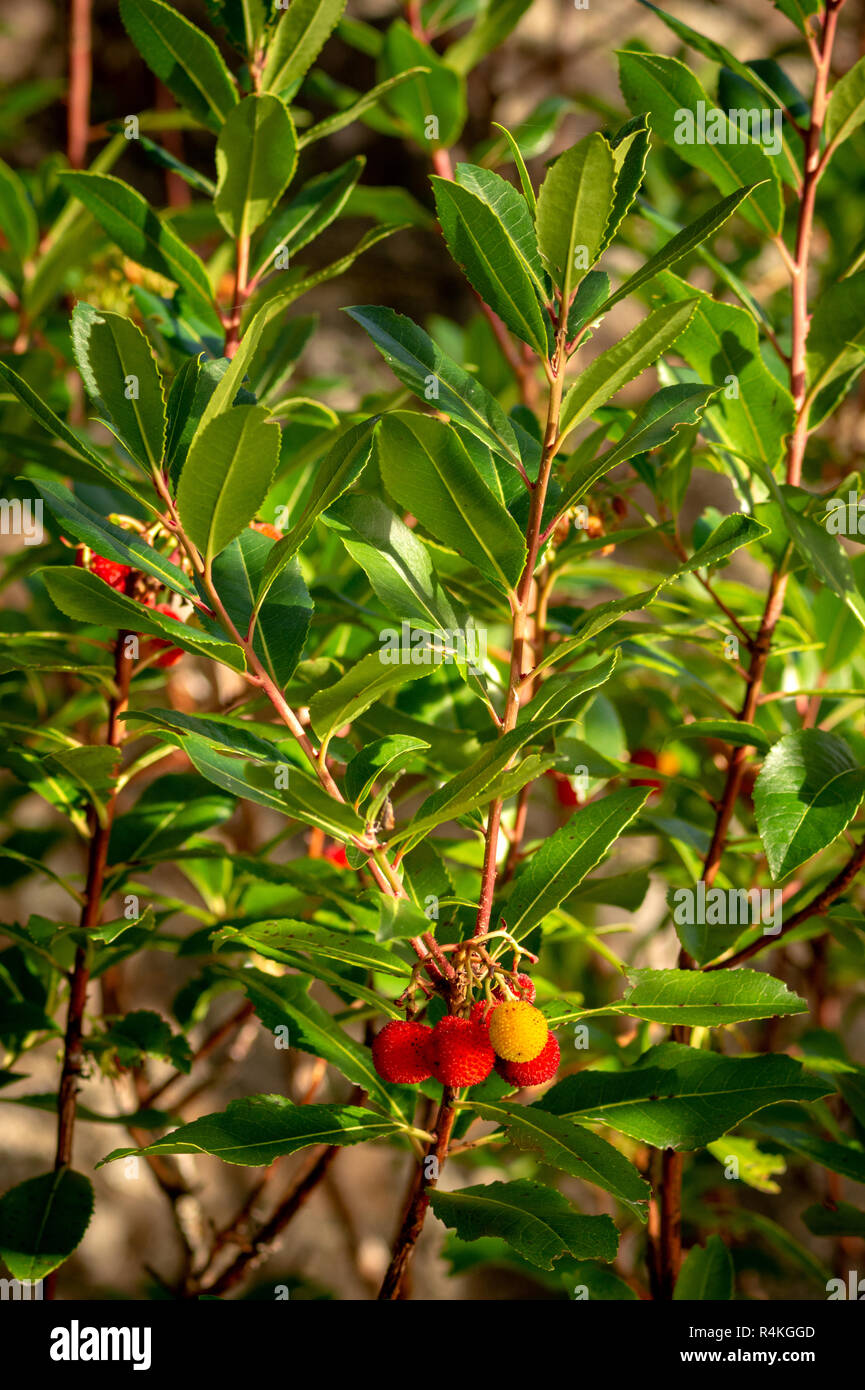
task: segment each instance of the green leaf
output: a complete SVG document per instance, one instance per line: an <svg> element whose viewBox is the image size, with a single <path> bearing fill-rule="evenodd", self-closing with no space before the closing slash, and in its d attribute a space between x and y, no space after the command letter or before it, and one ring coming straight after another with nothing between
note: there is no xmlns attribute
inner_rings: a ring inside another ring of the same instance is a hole
<svg viewBox="0 0 865 1390"><path fill-rule="evenodd" d="M469 188L440 177L432 177L432 181L438 217L449 251L480 296L515 334L544 357L548 354L548 322L540 301L538 289L522 250L516 240L521 231L520 223L499 212Z"/></svg>
<svg viewBox="0 0 865 1390"><path fill-rule="evenodd" d="M650 1197L650 1188L630 1162L611 1144L584 1127L534 1106L521 1106L498 1102L468 1101L467 1105L481 1118L495 1123L505 1129L510 1139L520 1148L540 1150L546 1163L581 1180L590 1182L615 1196L643 1220L647 1218L642 1206Z"/></svg>
<svg viewBox="0 0 865 1390"><path fill-rule="evenodd" d="M302 149L314 142L326 138L352 124L368 110L375 105L391 90L409 81L426 70L426 64L419 66L412 66L375 85L337 113L317 123L300 134L297 148Z"/></svg>
<svg viewBox="0 0 865 1390"><path fill-rule="evenodd" d="M713 383L719 390L707 417L723 442L744 454L761 460L770 468L775 467L783 455L786 436L793 427L793 401L787 388L768 369L762 359L757 325L751 314L744 309L715 300L669 272L663 272L657 283L664 300L696 300L696 310L676 344L676 350L703 381Z"/></svg>
<svg viewBox="0 0 865 1390"><path fill-rule="evenodd" d="M839 836L855 815L865 790L865 768L859 766L844 741L836 735L811 728L782 736L766 757L754 789L754 806L757 826L774 880L783 880Z"/></svg>
<svg viewBox="0 0 865 1390"><path fill-rule="evenodd" d="M79 746L54 752L43 760L43 764L49 771L54 768L68 774L84 792L87 798L93 805L100 823L103 827L107 824L106 802L114 789L119 759L118 750L102 746Z"/></svg>
<svg viewBox="0 0 865 1390"><path fill-rule="evenodd" d="M363 1087L371 1099L395 1116L401 1116L401 1104L407 1098L413 1105L415 1092L395 1090L384 1083L375 1070L370 1049L353 1039L322 1006L308 996L308 981L290 977L275 977L253 969L244 969L237 977L253 1004L264 1026L269 1029L288 1024L290 1040L293 1046L321 1057L333 1065L352 1083Z"/></svg>
<svg viewBox="0 0 865 1390"><path fill-rule="evenodd" d="M755 185L737 189L673 237L635 273L626 280L614 294L610 296L597 312L605 313L615 304L655 277L659 273L669 268L704 242L726 223L736 209L754 190Z"/></svg>
<svg viewBox="0 0 865 1390"><path fill-rule="evenodd" d="M430 674L433 668L432 661L423 665L411 665L404 663L385 663L380 652L373 652L355 662L335 684L318 692L310 702L309 708L313 729L323 744L327 744L341 726L356 719L367 709L386 694L408 682Z"/></svg>
<svg viewBox="0 0 865 1390"><path fill-rule="evenodd" d="M509 181L492 171L476 165L459 163L455 170L455 182L485 202L504 229L526 273L529 277L542 301L546 301L548 294L530 204L513 186Z"/></svg>
<svg viewBox="0 0 865 1390"><path fill-rule="evenodd" d="M537 207L537 225L540 250L545 263L562 291L564 302L569 303L572 289L594 263L600 252L612 206L615 174L612 150L607 141L599 133L593 133L559 156L548 172L539 192Z"/></svg>
<svg viewBox="0 0 865 1390"><path fill-rule="evenodd" d="M268 953L306 953L369 970L377 971L401 979L410 975L411 966L392 951L355 932L334 931L323 927L289 919L279 919L236 928L227 927L216 933L212 939L215 949L239 941Z"/></svg>
<svg viewBox="0 0 865 1390"><path fill-rule="evenodd" d="M815 428L838 403L840 389L845 394L865 364L865 272L860 272L824 289L815 306L807 339L806 370L809 396L813 401L809 414L809 428Z"/></svg>
<svg viewBox="0 0 865 1390"><path fill-rule="evenodd" d="M661 447L675 440L680 429L699 424L716 388L683 383L660 388L640 409L620 442L598 457L579 458L577 464L562 482L563 490L557 509L560 515L576 503L595 483L615 466L641 453Z"/></svg>
<svg viewBox="0 0 865 1390"><path fill-rule="evenodd" d="M836 83L831 93L826 113L825 124L827 141L833 145L843 143L865 120L865 58L860 58Z"/></svg>
<svg viewBox="0 0 865 1390"><path fill-rule="evenodd" d="M297 161L297 140L293 121L285 104L276 95L254 94L247 97L234 108L222 126L216 148L217 186L214 209L225 231L235 239L246 238L261 225L270 214L293 177Z"/></svg>
<svg viewBox="0 0 865 1390"><path fill-rule="evenodd" d="M344 841L363 832L363 824L352 808L333 799L314 781L299 769L292 766L288 769L289 784L277 790L274 768L244 764L236 759L222 755L208 742L194 733L176 741L202 776L231 795L252 801L269 809L324 830L335 838Z"/></svg>
<svg viewBox="0 0 865 1390"><path fill-rule="evenodd" d="M843 1236L865 1237L865 1212L845 1202L839 1202L837 1206L829 1207L815 1204L807 1208L802 1214L801 1219L813 1235L835 1238Z"/></svg>
<svg viewBox="0 0 865 1390"><path fill-rule="evenodd" d="M196 444L204 431L216 417L228 412L239 392L254 360L265 329L298 295L298 285L271 298L255 313L250 322L246 324L239 347L227 367L223 371L205 403L190 444Z"/></svg>
<svg viewBox="0 0 865 1390"><path fill-rule="evenodd" d="M344 786L347 797L355 806L359 805L372 790L375 782L390 780L407 765L417 760L418 755L431 747L425 740L406 735L391 735L376 740L365 747L351 759L346 768L344 779Z"/></svg>
<svg viewBox="0 0 865 1390"><path fill-rule="evenodd" d="M783 1054L748 1057L729 1057L670 1042L649 1048L634 1065L619 1071L585 1069L562 1079L537 1104L544 1110L584 1124L599 1123L654 1147L688 1150L703 1148L761 1108L785 1101L811 1102L827 1094L831 1087L812 1078L798 1062Z"/></svg>
<svg viewBox="0 0 865 1390"><path fill-rule="evenodd" d="M344 1146L393 1135L398 1129L392 1120L356 1106L324 1105L296 1105L286 1097L278 1095L257 1095L230 1101L225 1111L204 1116L176 1129L170 1134L142 1148L116 1149L101 1161L100 1166L134 1154L141 1157L183 1154L208 1154L233 1164L248 1166L267 1166L277 1158L317 1144Z"/></svg>
<svg viewBox="0 0 865 1390"><path fill-rule="evenodd" d="M267 57L262 76L264 91L279 93L296 87L312 65L344 11L346 0L294 0L288 11L281 16L267 50Z"/></svg>
<svg viewBox="0 0 865 1390"><path fill-rule="evenodd" d="M184 572L132 530L126 530L103 518L61 483L42 479L34 479L33 484L38 490L51 510L63 523L64 531L105 557L118 563L126 564L151 575L176 593L187 597L194 591L191 582Z"/></svg>
<svg viewBox="0 0 865 1390"><path fill-rule="evenodd" d="M459 624L449 597L440 580L428 548L421 539L375 496L352 494L341 499L324 517L325 523L338 534L347 551L367 575L374 592L391 615L429 632L456 632Z"/></svg>
<svg viewBox="0 0 865 1390"><path fill-rule="evenodd" d="M49 568L43 572L44 582L52 601L68 618L124 631L148 634L165 638L182 649L220 661L238 671L245 670L245 658L241 649L234 644L180 622L168 618L112 589L96 575L75 566Z"/></svg>
<svg viewBox="0 0 865 1390"><path fill-rule="evenodd" d="M768 753L772 744L765 732L755 725L734 720L720 720L704 719L675 727L668 736L669 739L689 739L694 738L719 739L734 746L751 747L761 754Z"/></svg>
<svg viewBox="0 0 865 1390"><path fill-rule="evenodd" d="M196 117L212 129L217 131L237 101L237 93L230 74L214 42L204 33L172 7L157 0L120 0L121 19L130 37L153 72Z"/></svg>
<svg viewBox="0 0 865 1390"><path fill-rule="evenodd" d="M69 193L80 200L108 235L130 259L176 283L204 313L208 324L217 323L213 304L213 292L203 263L186 245L168 223L162 221L140 194L117 177L86 171L61 171L58 177Z"/></svg>
<svg viewBox="0 0 865 1390"><path fill-rule="evenodd" d="M772 1141L808 1160L859 1183L865 1183L865 1153L859 1144L832 1142L798 1129L789 1128L766 1119L757 1122L761 1134L765 1134Z"/></svg>
<svg viewBox="0 0 865 1390"><path fill-rule="evenodd" d="M769 108L774 109L778 104L779 94L792 107L789 95L776 84L774 88L764 80L759 69L767 68L769 60L759 60L752 64L743 63L725 46L695 30L681 20L665 12L647 0L639 0L645 7L650 10L674 33L685 43L738 77L769 98ZM779 67L778 72L785 81L785 87L792 87ZM819 6L819 0L806 0L815 9ZM722 102L719 91L719 105L732 107L733 103ZM792 4L804 9L799 0L792 0ZM794 110L794 116L805 114Z"/></svg>
<svg viewBox="0 0 865 1390"><path fill-rule="evenodd" d="M497 122L493 122L494 127L502 131L517 169L526 203L534 220L536 212L537 201L533 186L520 147L512 133L504 126Z"/></svg>
<svg viewBox="0 0 865 1390"><path fill-rule="evenodd" d="M290 679L302 655L310 625L313 606L297 560L293 559L282 567L259 608L253 632L253 648L279 687L284 687ZM274 540L247 528L215 560L213 570L214 583L227 610L238 631L247 632L264 570L274 549Z"/></svg>
<svg viewBox="0 0 865 1390"><path fill-rule="evenodd" d="M27 261L35 249L38 237L38 226L36 216L24 184L20 178L4 161L0 159L0 229L20 262Z"/></svg>
<svg viewBox="0 0 865 1390"><path fill-rule="evenodd" d="M540 770L530 757L511 769L510 763L527 743L541 741L545 732L545 727L530 724L517 728L489 743L477 759L461 772L451 778L424 800L410 824L391 837L391 845L407 840L405 853L423 839L429 830L448 820L453 820L498 795L510 795L526 781L540 775ZM508 771L512 779L506 792L496 781Z"/></svg>
<svg viewBox="0 0 865 1390"><path fill-rule="evenodd" d="M483 0L478 15L469 31L448 46L445 58L446 64L455 71L464 75L477 65L486 54L499 47L516 26L523 15L530 7L532 0Z"/></svg>
<svg viewBox="0 0 865 1390"><path fill-rule="evenodd" d="M217 748L272 763L280 761L281 757L277 744L270 742L254 733L248 722L236 716L216 715L193 715L174 710L147 709L146 711L127 711L119 717L129 723L142 724L149 727L173 729L180 733L196 733Z"/></svg>
<svg viewBox="0 0 865 1390"><path fill-rule="evenodd" d="M81 460L103 480L139 501L138 491L126 477L113 468L84 440L79 438L65 422L59 418L26 381L0 360L0 382L6 386L39 424L67 446L75 458Z"/></svg>
<svg viewBox="0 0 865 1390"><path fill-rule="evenodd" d="M543 841L540 847L522 867L516 878L513 891L507 903L506 914L509 932L518 940L558 907L608 852L645 802L649 789L640 788L617 791L587 805L572 816L568 822Z"/></svg>
<svg viewBox="0 0 865 1390"><path fill-rule="evenodd" d="M443 544L454 549L507 592L515 590L526 562L526 545L521 531L502 503L494 495L479 472L472 456L481 446L461 437L457 431L442 421L416 413L396 412L382 418L376 432L376 456L387 491ZM488 470L493 466L487 455Z"/></svg>
<svg viewBox="0 0 865 1390"><path fill-rule="evenodd" d="M93 1212L94 1198L92 1185L84 1175L65 1167L55 1172L47 1173L18 1184L0 1197L0 1253L14 1279L37 1283L64 1262L78 1246L88 1227Z"/></svg>
<svg viewBox="0 0 865 1390"><path fill-rule="evenodd" d="M213 792L195 775L164 774L147 786L132 809L116 817L112 829L108 860L112 866L150 857L164 856L179 848L190 838L226 821L234 813L235 803L230 797ZM179 715L172 711L172 717L178 719Z"/></svg>
<svg viewBox="0 0 865 1390"><path fill-rule="evenodd" d="M215 43L174 9L158 0L120 0L120 12L124 27L147 65L184 106L213 131L217 131L238 99L234 83Z"/></svg>
<svg viewBox="0 0 865 1390"><path fill-rule="evenodd" d="M73 311L71 331L76 361L88 393L106 412L118 437L135 459L147 470L161 467L166 433L166 413L162 379L149 343L139 328L129 319L115 313L97 310L80 300Z"/></svg>
<svg viewBox="0 0 865 1390"><path fill-rule="evenodd" d="M424 149L446 148L456 142L462 130L466 114L465 84L461 76L445 63L432 48L414 35L404 21L396 20L388 27L379 59L377 75L380 81L393 77L409 68L424 67L426 71L390 90L386 97L387 108L408 130L415 141Z"/></svg>
<svg viewBox="0 0 865 1390"><path fill-rule="evenodd" d="M554 1261L566 1255L582 1258L614 1259L618 1241L615 1225L608 1216L586 1216L577 1212L560 1191L522 1179L510 1183L498 1182L447 1192L436 1189L430 1192L430 1202L435 1215L447 1226L455 1230L462 1240L470 1241L491 1235L501 1238L522 1257L541 1269L553 1269Z"/></svg>
<svg viewBox="0 0 865 1390"><path fill-rule="evenodd" d="M705 1247L695 1246L688 1253L681 1268L673 1294L674 1300L681 1301L705 1300L712 1301L721 1301L733 1299L734 1273L732 1257L723 1240L717 1235L710 1235Z"/></svg>
<svg viewBox="0 0 865 1390"><path fill-rule="evenodd" d="M729 1134L707 1145L707 1150L726 1170L730 1168L735 1179L758 1191L776 1194L781 1191L780 1185L773 1180L775 1175L786 1173L786 1160L779 1154L763 1152L754 1140ZM731 1169L733 1162L737 1167ZM725 1179L728 1174L725 1170Z"/></svg>
<svg viewBox="0 0 865 1390"><path fill-rule="evenodd" d="M278 541L269 555L263 571L256 602L261 603L283 567L292 559L310 533L317 518L360 478L372 452L374 421L364 421L341 432L316 469L314 487L299 518L287 533Z"/></svg>
<svg viewBox="0 0 865 1390"><path fill-rule="evenodd" d="M784 983L762 972L740 968L730 970L706 972L674 969L668 970L637 969L629 968L627 973L632 986L619 1003L622 1011L651 1022L698 1027L709 1027L807 1012L806 1002L789 991Z"/></svg>
<svg viewBox="0 0 865 1390"><path fill-rule="evenodd" d="M434 402L439 409L455 418L502 457L515 465L524 460L530 474L529 462L533 460L535 476L540 458L540 446L511 421L497 401L480 383L442 351L424 331L407 318L387 308L368 305L349 308L345 311L369 334L396 377L424 402Z"/></svg>
<svg viewBox="0 0 865 1390"><path fill-rule="evenodd" d="M716 110L701 84L686 65L675 59L648 53L625 51L619 53L620 83L625 100L634 115L649 113L653 132L676 151L680 158L705 172L723 194L730 194L745 185L760 185L743 209L743 216L764 233L775 234L781 230L783 215L781 183L772 159L761 146L749 140L739 144L739 130L731 126L726 113L718 111L717 118L724 143L707 143L707 137L715 131L708 129L702 142L698 138L701 132L689 129L687 117L695 124L698 113L698 103L703 101L702 111L711 113Z"/></svg>
<svg viewBox="0 0 865 1390"><path fill-rule="evenodd" d="M599 251L599 256L610 245L618 229L632 206L642 184L651 141L647 119L644 114L629 121L611 140L614 171L614 184L611 208Z"/></svg>
<svg viewBox="0 0 865 1390"><path fill-rule="evenodd" d="M106 1047L115 1052L120 1065L125 1067L140 1066L149 1055L168 1061L181 1072L188 1073L192 1064L192 1054L186 1038L181 1034L172 1033L169 1023L154 1010L136 1010L113 1023L107 1032L92 1042L93 1051L100 1051Z"/></svg>
<svg viewBox="0 0 865 1390"><path fill-rule="evenodd" d="M577 425L587 418L673 345L686 328L694 313L697 301L692 299L657 309L613 346L600 354L580 375L565 396L561 414L560 437L564 438Z"/></svg>
<svg viewBox="0 0 865 1390"><path fill-rule="evenodd" d="M752 517L741 513L733 513L723 519L706 540L675 572L672 579L695 571L715 567L739 549L765 536L769 529Z"/></svg>
<svg viewBox="0 0 865 1390"><path fill-rule="evenodd" d="M820 0L773 0L774 7L790 19L803 34L814 33L814 26L809 25L810 19L820 11Z"/></svg>
<svg viewBox="0 0 865 1390"><path fill-rule="evenodd" d="M276 425L268 422L268 411L264 407L243 405L213 419L193 439L177 491L177 507L181 521L188 535L209 564L240 533L257 514L268 492L279 457L280 431Z"/></svg>
<svg viewBox="0 0 865 1390"><path fill-rule="evenodd" d="M365 163L363 156L356 156L334 170L326 172L306 182L291 201L279 210L262 231L256 242L251 258L253 268L258 272L270 262L280 247L292 254L303 248L338 217L357 182Z"/></svg>

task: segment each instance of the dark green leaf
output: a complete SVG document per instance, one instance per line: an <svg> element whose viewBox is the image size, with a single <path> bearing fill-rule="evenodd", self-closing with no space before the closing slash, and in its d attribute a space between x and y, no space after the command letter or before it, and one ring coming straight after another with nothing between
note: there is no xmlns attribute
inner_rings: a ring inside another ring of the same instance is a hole
<svg viewBox="0 0 865 1390"><path fill-rule="evenodd" d="M617 1246L617 1233L613 1221L608 1216L587 1216L577 1213L560 1191L522 1179L511 1183L498 1182L447 1192L435 1190L429 1194L434 1214L446 1225L455 1230L461 1239L468 1241L491 1235L501 1238L521 1256L540 1269L552 1269L555 1261L565 1255L613 1260Z"/></svg>
<svg viewBox="0 0 865 1390"><path fill-rule="evenodd" d="M0 1253L14 1279L37 1283L66 1260L83 1238L92 1216L94 1197L92 1185L84 1175L65 1167L18 1184L0 1197Z"/></svg>
<svg viewBox="0 0 865 1390"><path fill-rule="evenodd" d="M296 1105L286 1097L278 1095L257 1095L231 1101L225 1111L205 1116L180 1127L164 1138L142 1148L118 1149L109 1154L98 1166L132 1155L144 1157L174 1154L209 1154L230 1163L248 1166L267 1166L277 1158L317 1144L344 1146L393 1135L398 1129L392 1120L356 1106L322 1105Z"/></svg>
<svg viewBox="0 0 865 1390"><path fill-rule="evenodd" d="M277 426L269 422L267 409L259 406L238 406L211 420L194 438L184 466L177 492L177 507L183 527L208 563L245 529L258 512L269 489L279 456L280 434Z"/></svg>
<svg viewBox="0 0 865 1390"><path fill-rule="evenodd" d="M800 1063L785 1055L729 1057L670 1042L654 1046L640 1056L635 1065L618 1071L585 1069L558 1082L538 1103L541 1108L584 1124L600 1123L654 1147L691 1150L705 1147L759 1109L785 1101L814 1102L831 1088L809 1076Z"/></svg>
<svg viewBox="0 0 865 1390"><path fill-rule="evenodd" d="M767 755L754 789L754 805L757 824L773 878L777 881L784 879L837 838L855 815L865 790L865 769L858 765L845 742L836 735L815 729L806 729L781 737Z"/></svg>
<svg viewBox="0 0 865 1390"><path fill-rule="evenodd" d="M733 1296L734 1278L733 1262L729 1250L719 1235L709 1235L705 1248L696 1245L689 1251L677 1279L673 1295L674 1300L683 1301L701 1300L716 1301L730 1300Z"/></svg>
<svg viewBox="0 0 865 1390"><path fill-rule="evenodd" d="M248 237L270 214L293 177L297 160L297 140L293 121L285 104L276 95L254 94L247 97L231 111L221 130L216 148L217 188L213 207L225 231L235 239Z"/></svg>

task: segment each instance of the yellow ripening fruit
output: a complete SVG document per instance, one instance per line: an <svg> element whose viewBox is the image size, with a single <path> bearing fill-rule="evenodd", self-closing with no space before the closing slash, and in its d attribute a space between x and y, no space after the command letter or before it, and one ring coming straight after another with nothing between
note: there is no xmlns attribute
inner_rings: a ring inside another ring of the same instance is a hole
<svg viewBox="0 0 865 1390"><path fill-rule="evenodd" d="M489 1037L494 1050L499 1057L511 1062L526 1063L534 1060L543 1050L547 1042L548 1034L547 1021L538 1009L524 1000L510 1000L498 1005L490 1014Z"/></svg>

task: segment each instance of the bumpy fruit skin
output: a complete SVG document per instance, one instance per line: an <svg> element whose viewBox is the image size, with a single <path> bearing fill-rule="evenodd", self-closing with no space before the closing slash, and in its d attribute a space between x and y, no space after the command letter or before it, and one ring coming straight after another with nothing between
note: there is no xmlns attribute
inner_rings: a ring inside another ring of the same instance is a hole
<svg viewBox="0 0 865 1390"><path fill-rule="evenodd" d="M516 993L529 1004L533 1004L536 996L535 985L528 975L522 973L517 976L516 984L509 982L512 992ZM492 991L494 998L502 1002L506 1001L506 996L501 988L497 988Z"/></svg>
<svg viewBox="0 0 865 1390"><path fill-rule="evenodd" d="M507 1061L501 1058L496 1058L495 1067L497 1073L513 1086L524 1087L540 1085L552 1079L558 1069L560 1062L560 1047L554 1035L549 1032L546 1044L540 1054L531 1061L523 1063Z"/></svg>
<svg viewBox="0 0 865 1390"><path fill-rule="evenodd" d="M379 1075L386 1081L398 1084L412 1084L428 1079L432 1073L429 1054L429 1045L433 1030L428 1026L419 1022L394 1020L386 1024L373 1041L372 1048L373 1063Z"/></svg>
<svg viewBox="0 0 865 1390"><path fill-rule="evenodd" d="M494 1065L495 1057L485 1026L471 1020L448 1015L442 1018L432 1031L429 1053L433 1076L445 1086L458 1087L481 1084L489 1075Z"/></svg>
<svg viewBox="0 0 865 1390"><path fill-rule="evenodd" d="M133 572L130 566L114 562L93 552L90 553L89 561L85 559L85 551L83 547L78 547L75 562L77 566L89 569L94 574L108 584L111 588L121 592L125 591L128 578Z"/></svg>
<svg viewBox="0 0 865 1390"><path fill-rule="evenodd" d="M342 844L335 843L325 847L322 857L337 867L343 869L349 868L345 846Z"/></svg>
<svg viewBox="0 0 865 1390"><path fill-rule="evenodd" d="M546 1020L539 1010L525 1000L513 1000L497 1005L490 1018L489 1031L490 1042L498 1056L508 1061L523 1063L532 1061L543 1051L549 1032Z"/></svg>

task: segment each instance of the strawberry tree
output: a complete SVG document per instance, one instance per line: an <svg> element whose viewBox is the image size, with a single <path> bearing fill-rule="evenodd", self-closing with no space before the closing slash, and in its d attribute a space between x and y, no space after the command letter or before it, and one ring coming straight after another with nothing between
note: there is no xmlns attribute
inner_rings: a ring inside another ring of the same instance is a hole
<svg viewBox="0 0 865 1390"><path fill-rule="evenodd" d="M781 1L801 89L773 58L750 63L651 5L683 57L628 43L618 55L622 110L574 142L563 96L511 130L493 116L480 134L466 124L475 70L507 42L529 4L410 4L373 25L346 15L343 0L213 0L210 34L163 0L119 0L126 34L174 104L80 129L81 82L70 90L70 157L39 170L0 168L5 361L0 367L7 486L21 505L44 507L44 544L15 549L8 569L17 599L0 637L7 714L5 879L41 908L1 927L4 1124L26 1105L56 1115L54 1161L0 1197L0 1253L15 1279L49 1281L86 1235L94 1202L119 1200L75 1159L81 1127L109 1118L130 1134L101 1163L143 1160L175 1215L188 1200L202 1207L203 1247L178 1218L179 1258L159 1275L177 1298L220 1297L246 1284L335 1163L351 1181L354 1145L374 1145L405 1169L378 1297L404 1297L420 1233L435 1226L455 1269L509 1262L555 1297L727 1299L760 1278L760 1252L818 1287L864 1224L846 1185L864 1182L862 1072L837 1029L861 973L862 739L862 564L829 519L831 499L855 494L852 416L863 361L864 256L836 209L862 159L865 65L839 71L834 51L844 0ZM299 305L378 243L426 234L433 277L463 276L470 313L418 324L383 277L378 300L331 316L365 378L348 408L300 366L317 321ZM317 1059L312 1085L253 1095L241 1048L232 1054L234 1099L214 1110L212 1056L250 1030L259 1041ZM338 163L341 131L404 149L428 182L428 197L363 184L363 154ZM205 1182L190 1186L180 1155L210 1156L252 1170L238 1215L220 1226ZM174 966L174 990L159 1008L135 1007L136 965L158 952ZM352 91L316 62L327 45L348 44L369 85ZM316 239L357 216L373 226L328 263ZM135 187L149 164L187 190L163 209ZM27 1075L31 1055L60 1055L55 1091L39 1095ZM681 140L682 115L717 110L715 140ZM793 1215L776 1201L789 1162L810 1194ZM752 137L732 139L736 113L753 113ZM82 1099L91 1087L115 1099L108 1113ZM193 163L169 136L194 135ZM758 135L777 116L777 152Z"/></svg>

